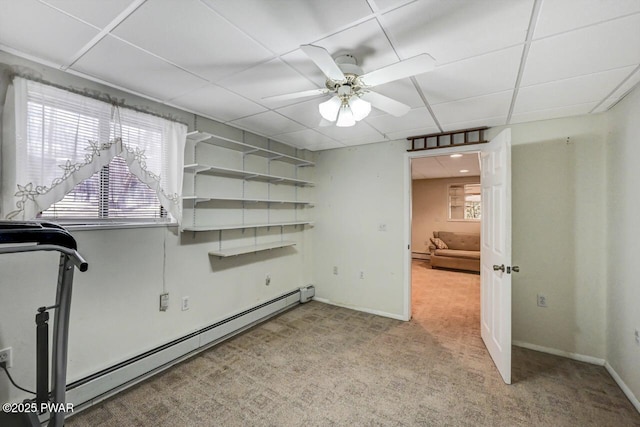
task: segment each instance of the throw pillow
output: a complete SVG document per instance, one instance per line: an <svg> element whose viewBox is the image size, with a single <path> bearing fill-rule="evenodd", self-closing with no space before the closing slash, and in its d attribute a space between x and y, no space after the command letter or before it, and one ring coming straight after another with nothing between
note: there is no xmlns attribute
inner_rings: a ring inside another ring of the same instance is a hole
<svg viewBox="0 0 640 427"><path fill-rule="evenodd" d="M434 246L438 249L448 249L448 245L442 240L439 238L430 238L430 239Z"/></svg>

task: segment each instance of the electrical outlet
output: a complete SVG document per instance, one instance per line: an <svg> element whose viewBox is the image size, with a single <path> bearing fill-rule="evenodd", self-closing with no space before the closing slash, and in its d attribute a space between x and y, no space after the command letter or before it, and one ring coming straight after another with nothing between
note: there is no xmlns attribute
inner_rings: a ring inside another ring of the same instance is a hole
<svg viewBox="0 0 640 427"><path fill-rule="evenodd" d="M360 271L359 276L360 279L364 279L365 277L364 271Z"/></svg>
<svg viewBox="0 0 640 427"><path fill-rule="evenodd" d="M545 295L541 294L537 294L537 305L540 307L544 307L544 308L548 307L547 302L547 298Z"/></svg>
<svg viewBox="0 0 640 427"><path fill-rule="evenodd" d="M640 345L640 331L639 329L635 329L634 338L635 336L635 341L637 345Z"/></svg>
<svg viewBox="0 0 640 427"><path fill-rule="evenodd" d="M12 349L13 348L10 347L0 350L0 362L6 362L6 367L8 368L12 367Z"/></svg>
<svg viewBox="0 0 640 427"><path fill-rule="evenodd" d="M185 311L190 309L189 298L189 296L185 296L183 297L182 298L182 308L181 306L182 311Z"/></svg>
<svg viewBox="0 0 640 427"><path fill-rule="evenodd" d="M334 275L338 275L338 268L339 267L335 266L333 268L333 273Z"/></svg>
<svg viewBox="0 0 640 427"><path fill-rule="evenodd" d="M386 232L387 230L387 225L385 224L379 224L378 230L381 232Z"/></svg>
<svg viewBox="0 0 640 427"><path fill-rule="evenodd" d="M169 295L168 293L164 293L160 295L160 301L159 310L162 311L167 311L168 309L169 299Z"/></svg>
<svg viewBox="0 0 640 427"><path fill-rule="evenodd" d="M265 280L265 285L268 286L269 286L271 282L271 278L269 274L267 274Z"/></svg>

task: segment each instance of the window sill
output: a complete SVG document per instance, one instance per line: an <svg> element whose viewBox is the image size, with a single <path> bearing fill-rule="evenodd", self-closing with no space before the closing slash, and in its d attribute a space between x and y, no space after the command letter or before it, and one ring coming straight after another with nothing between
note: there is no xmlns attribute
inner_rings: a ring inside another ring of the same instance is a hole
<svg viewBox="0 0 640 427"><path fill-rule="evenodd" d="M175 222L155 222L151 223L147 222L129 222L125 221L119 222L92 223L88 224L80 224L76 222L70 222L51 220L42 220L42 222L51 222L59 225L70 231L108 230L111 229L131 229L144 228L177 227L179 225Z"/></svg>

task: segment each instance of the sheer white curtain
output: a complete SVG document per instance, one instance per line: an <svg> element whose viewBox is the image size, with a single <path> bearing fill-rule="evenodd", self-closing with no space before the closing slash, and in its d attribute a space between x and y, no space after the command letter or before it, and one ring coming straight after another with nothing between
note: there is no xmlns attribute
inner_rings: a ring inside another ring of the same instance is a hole
<svg viewBox="0 0 640 427"><path fill-rule="evenodd" d="M30 220L60 200L77 185L97 172L117 155L121 155L126 161L132 173L156 192L163 207L180 223L182 215L181 192L186 126L151 115L115 107L111 104L15 76L7 95L3 116L1 216L7 219Z"/></svg>

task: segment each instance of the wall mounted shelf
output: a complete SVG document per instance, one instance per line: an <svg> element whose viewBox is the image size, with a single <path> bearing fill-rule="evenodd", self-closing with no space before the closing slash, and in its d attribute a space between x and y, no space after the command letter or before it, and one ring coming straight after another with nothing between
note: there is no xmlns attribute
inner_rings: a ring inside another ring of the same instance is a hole
<svg viewBox="0 0 640 427"><path fill-rule="evenodd" d="M221 176L225 177L240 178L248 180L264 181L265 182L290 184L302 186L312 186L313 182L298 179L279 176L260 173L244 170L196 164L184 165L185 172L190 172L198 174L204 174Z"/></svg>
<svg viewBox="0 0 640 427"><path fill-rule="evenodd" d="M313 202L299 198L308 198L314 183L305 178L312 176L306 167L313 167L316 163L301 157L310 155L293 147L282 147L288 154L271 149L271 141L265 141L265 148L211 133L197 131L187 134L187 141L192 150L184 168L185 175L190 175L186 181L191 188L182 199L186 209L192 210L192 223L183 227L182 232L216 232L218 248L208 252L210 256L223 258L294 246L298 242L298 237L312 221L299 218L300 212L304 218L308 216L307 207L313 207ZM239 233L232 230L241 230L243 237L243 246L226 248L227 242L233 246L231 239L238 237Z"/></svg>
<svg viewBox="0 0 640 427"><path fill-rule="evenodd" d="M183 228L184 231L200 232L207 231L212 231L233 230L242 229L263 228L276 227L313 225L313 222L309 221L291 221L289 222L259 223L255 224L246 224L224 225L208 225L188 226Z"/></svg>
<svg viewBox="0 0 640 427"><path fill-rule="evenodd" d="M211 256L217 256L221 258L235 256L244 254L257 252L281 248L288 247L296 245L296 242L292 241L281 241L277 242L273 242L253 245L238 247L234 248L222 249L215 251L210 251L209 254Z"/></svg>
<svg viewBox="0 0 640 427"><path fill-rule="evenodd" d="M274 151L218 135L199 131L195 131L187 134L187 139L197 143L206 143L215 145L234 150L240 151L244 154L250 154L265 157L271 160L275 160L290 163L299 166L315 166L314 162L301 158Z"/></svg>
<svg viewBox="0 0 640 427"><path fill-rule="evenodd" d="M237 197L239 198L216 197L188 196L184 196L182 200L189 201L193 201L197 203L212 201L233 202L263 203L285 204L304 205L311 205L314 203L309 201L285 200L266 199L252 198L245 198Z"/></svg>

